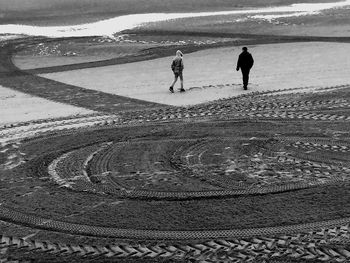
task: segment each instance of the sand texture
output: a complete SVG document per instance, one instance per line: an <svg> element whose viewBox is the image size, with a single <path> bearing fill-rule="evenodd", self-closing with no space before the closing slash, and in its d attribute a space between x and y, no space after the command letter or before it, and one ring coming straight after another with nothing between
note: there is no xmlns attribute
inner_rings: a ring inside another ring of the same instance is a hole
<svg viewBox="0 0 350 263"><path fill-rule="evenodd" d="M221 48L201 51L185 55L184 59L185 67L184 73L186 94L170 94L168 90L173 78L170 68L172 57L168 57L141 62L55 73L40 75L43 77L94 90L160 103L172 105L191 105L206 102L211 100L230 97L244 93L241 83L241 73L235 71L237 57L240 52L240 47L233 48ZM350 68L350 44L332 43L314 42L316 43L300 43L278 44L251 46L249 50L254 55L255 65L251 72L250 84L248 92L303 87L326 87L332 85L338 85L350 83L350 77L348 73ZM177 82L175 89L180 87Z"/></svg>

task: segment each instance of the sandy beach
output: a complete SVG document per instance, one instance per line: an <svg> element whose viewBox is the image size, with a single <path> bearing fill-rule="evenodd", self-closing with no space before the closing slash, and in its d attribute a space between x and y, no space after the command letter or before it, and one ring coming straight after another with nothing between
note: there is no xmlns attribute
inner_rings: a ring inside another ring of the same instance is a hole
<svg viewBox="0 0 350 263"><path fill-rule="evenodd" d="M40 75L43 77L89 89L165 104L179 106L192 105L218 99L231 97L246 93L241 87L241 73L235 71L237 57L241 51L239 47L222 48L206 50L184 55L185 67L184 76L187 93L183 94L178 93L170 94L168 89L173 77L170 67L172 57L163 58L140 62L111 66ZM302 87L323 87L346 84L350 83L350 61L347 56L350 52L350 45L345 43L317 43L303 43L277 44L250 46L249 48L255 59L255 65L251 72L250 84L248 92L295 88ZM101 80L100 76L105 76ZM175 88L179 87L179 82Z"/></svg>
<svg viewBox="0 0 350 263"><path fill-rule="evenodd" d="M64 117L84 115L94 113L90 110L89 110L65 104L59 103L36 97L0 86L0 103L1 107L0 114L0 125L8 125L14 123L25 122L37 120Z"/></svg>
<svg viewBox="0 0 350 263"><path fill-rule="evenodd" d="M90 0L92 1L80 0L73 1L67 0L53 0L49 2L42 0L28 0L24 2L20 0L10 0L12 2L0 1L0 24L21 24L40 25L45 26L49 25L53 26L58 25L72 25L89 23L124 15L135 14L152 13L156 12L158 13L206 11L239 10L259 7L280 6L288 5L298 3L314 3L314 0L262 0L258 2L251 0L242 1L238 0L219 0L214 2L210 0L180 0L175 3L170 0L150 0L145 4L140 5L138 0ZM329 3L340 2L335 0L318 0L317 3Z"/></svg>
<svg viewBox="0 0 350 263"><path fill-rule="evenodd" d="M350 0L177 0L0 0L0 262L75 263L215 263L220 262L259 263L350 262L350 33L349 28ZM236 72L236 61L244 45L256 60L250 74L249 90L243 90L241 72ZM170 65L177 49L184 51L184 93L180 93L177 82L174 95L168 91L174 77Z"/></svg>

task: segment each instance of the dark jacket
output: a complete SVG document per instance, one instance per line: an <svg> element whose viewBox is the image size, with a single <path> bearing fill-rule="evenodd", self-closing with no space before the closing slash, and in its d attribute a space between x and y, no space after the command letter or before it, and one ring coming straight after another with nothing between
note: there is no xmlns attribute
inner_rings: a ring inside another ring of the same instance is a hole
<svg viewBox="0 0 350 263"><path fill-rule="evenodd" d="M179 73L183 71L184 67L183 61L182 58L178 57L175 57L173 61L172 60L171 68L174 73Z"/></svg>
<svg viewBox="0 0 350 263"><path fill-rule="evenodd" d="M239 56L237 63L237 69L238 71L240 67L243 70L248 70L252 68L254 63L253 57L252 56L249 52L245 51L243 51Z"/></svg>

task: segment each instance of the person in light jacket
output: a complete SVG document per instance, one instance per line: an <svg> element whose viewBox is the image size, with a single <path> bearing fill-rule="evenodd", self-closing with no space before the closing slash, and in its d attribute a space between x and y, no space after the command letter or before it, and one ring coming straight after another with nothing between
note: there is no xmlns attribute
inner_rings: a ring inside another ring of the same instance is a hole
<svg viewBox="0 0 350 263"><path fill-rule="evenodd" d="M174 80L169 89L170 91L170 92L174 93L174 86L180 76L181 86L180 92L184 92L185 90L183 87L183 71L184 67L183 58L183 54L180 50L176 50L176 55L172 62L171 67L172 70L174 74Z"/></svg>
<svg viewBox="0 0 350 263"><path fill-rule="evenodd" d="M237 63L236 69L238 72L240 68L241 69L243 80L243 86L244 90L247 90L249 79L249 75L250 71L253 66L254 62L254 60L252 56L248 51L247 47L243 47L242 49L242 53L239 56Z"/></svg>

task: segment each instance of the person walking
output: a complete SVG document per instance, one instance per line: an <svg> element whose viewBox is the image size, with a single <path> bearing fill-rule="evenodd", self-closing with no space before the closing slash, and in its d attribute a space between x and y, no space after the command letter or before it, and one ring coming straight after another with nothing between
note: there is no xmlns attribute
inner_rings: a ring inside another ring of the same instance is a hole
<svg viewBox="0 0 350 263"><path fill-rule="evenodd" d="M184 92L185 90L183 87L183 71L184 67L183 58L183 54L180 50L176 50L176 55L172 62L171 67L172 70L174 74L174 80L169 89L171 93L174 93L174 89L173 88L179 77L180 77L181 87L180 92Z"/></svg>
<svg viewBox="0 0 350 263"><path fill-rule="evenodd" d="M239 71L239 69L241 69L243 80L243 86L244 90L247 90L249 79L249 75L250 71L253 66L254 62L254 60L252 56L248 51L248 49L247 47L243 47L242 49L242 53L240 54L238 59L237 64L236 70Z"/></svg>

